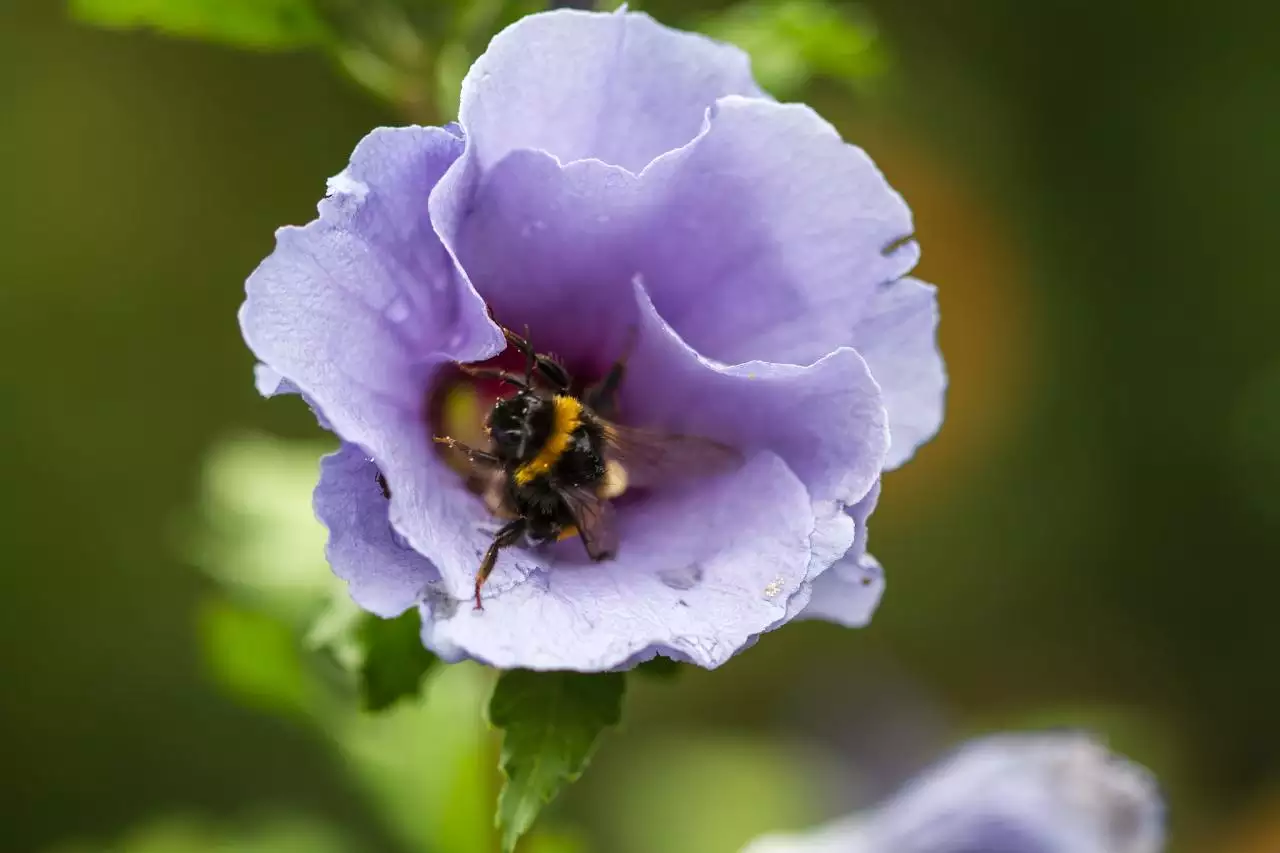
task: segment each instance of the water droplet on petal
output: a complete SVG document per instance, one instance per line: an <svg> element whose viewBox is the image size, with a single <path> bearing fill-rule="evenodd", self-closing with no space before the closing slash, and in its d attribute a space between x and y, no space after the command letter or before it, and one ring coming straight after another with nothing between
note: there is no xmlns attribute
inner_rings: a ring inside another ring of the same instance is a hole
<svg viewBox="0 0 1280 853"><path fill-rule="evenodd" d="M401 323L408 319L410 314L410 308L407 300L402 297L396 297L385 308L385 315L392 323Z"/></svg>
<svg viewBox="0 0 1280 853"><path fill-rule="evenodd" d="M662 583L670 588L678 590L686 590L690 589L702 581L704 573L702 566L697 564L691 564L684 567L675 569L665 569L658 572L658 578Z"/></svg>
<svg viewBox="0 0 1280 853"><path fill-rule="evenodd" d="M540 219L536 220L532 223L534 230L545 230L547 226L546 222Z"/></svg>
<svg viewBox="0 0 1280 853"><path fill-rule="evenodd" d="M611 217L607 214L598 214L596 217L597 222L603 224L609 222Z"/></svg>

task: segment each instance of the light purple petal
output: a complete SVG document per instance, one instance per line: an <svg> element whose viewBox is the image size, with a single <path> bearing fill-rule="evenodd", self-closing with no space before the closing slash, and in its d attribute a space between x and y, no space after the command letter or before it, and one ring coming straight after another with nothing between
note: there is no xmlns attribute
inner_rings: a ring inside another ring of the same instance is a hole
<svg viewBox="0 0 1280 853"><path fill-rule="evenodd" d="M482 301L457 283L448 254L434 237L423 201L462 148L460 140L439 129L408 128L375 130L357 146L350 167L330 182L331 194L320 205L320 218L304 227L286 227L277 231L277 247L247 281L247 299L241 310L241 327L251 348L270 369L293 384L318 405L344 438L368 445L366 433L377 429L382 414L416 413L421 406L423 368L434 360L483 358L501 347L499 332L488 321Z"/></svg>
<svg viewBox="0 0 1280 853"><path fill-rule="evenodd" d="M764 838L749 845L743 853L947 853L1157 853L1164 847L1163 805L1153 779L1144 769L1110 753L1100 743L1085 734L1000 735L971 742L942 764L925 773L894 798L874 811L843 819L807 834Z"/></svg>
<svg viewBox="0 0 1280 853"><path fill-rule="evenodd" d="M852 628L861 628L869 623L882 598L885 585L883 569L872 555L864 553L857 557L846 557L836 562L815 580L808 602L800 614L800 619L821 619Z"/></svg>
<svg viewBox="0 0 1280 853"><path fill-rule="evenodd" d="M429 593L424 610L424 642L447 659L466 655L496 666L593 671L611 669L658 649L708 668L722 664L753 637L775 626L785 615L787 600L803 581L810 554L808 542L814 523L807 492L785 464L772 454L761 453L736 472L631 508L619 517L622 547L616 559L599 563L564 561L549 570L529 565L527 578L485 601L484 611L473 610L468 602ZM530 559L532 553L515 550L516 560ZM554 546L578 546L575 541Z"/></svg>
<svg viewBox="0 0 1280 853"><path fill-rule="evenodd" d="M640 13L605 14L561 10L525 17L497 35L464 78L458 117L472 145L469 152L480 169L488 169L516 149L543 150L563 163L590 158L638 172L656 156L686 144L699 132L705 110L720 97L732 94L762 97L752 77L747 56L740 50L696 34L669 29Z"/></svg>
<svg viewBox="0 0 1280 853"><path fill-rule="evenodd" d="M555 352L571 364L594 363L601 373L623 351L629 330L639 325L640 336L622 391L622 405L630 423L671 428L717 438L748 450L764 448L781 454L810 488L815 501L834 500L851 503L861 498L881 472L888 432L879 390L860 356L851 349L823 351L810 366L751 362L727 368L709 361L684 342L644 296L636 309L632 270L645 266L660 247L667 225L658 217L643 179L593 161L561 167L545 155L527 152L510 156L486 181L465 219L449 217L457 208L442 209L437 224L499 319L517 325L528 324L535 346Z"/></svg>
<svg viewBox="0 0 1280 853"><path fill-rule="evenodd" d="M993 736L969 744L880 809L869 830L873 849L908 849L928 853L949 851L946 840L975 835L983 829L993 833L1019 829L1024 836L1046 839L1041 849L1053 853L1156 853L1163 845L1163 807L1156 785L1147 771L1108 752L1105 747L1084 733Z"/></svg>
<svg viewBox="0 0 1280 853"><path fill-rule="evenodd" d="M541 312L540 337L549 337L571 362L604 350L619 337L617 304L634 274L641 274L660 313L697 352L727 363L751 359L808 364L842 345L858 348L884 391L893 441L888 468L899 466L937 430L942 417L945 371L934 341L938 313L934 288L904 276L919 259L916 242L890 247L913 230L909 210L862 151L843 142L829 125L805 107L731 97L719 100L695 141L656 160L638 176L594 160L562 166L545 153L517 151L489 171L460 168L446 179L475 190L467 211L432 204L438 230L499 317L526 319Z"/></svg>
<svg viewBox="0 0 1280 853"><path fill-rule="evenodd" d="M392 528L388 513L388 503L377 483L378 467L355 445L344 443L338 451L322 459L320 480L313 497L316 515L329 531L326 555L334 573L349 583L350 596L363 608L386 619L395 616L418 603L427 584L440 578L433 565L402 541Z"/></svg>
<svg viewBox="0 0 1280 853"><path fill-rule="evenodd" d="M811 593L798 617L804 619L820 619L855 628L868 624L883 595L885 583L883 570L877 560L866 552L868 533L868 521L877 504L880 493L880 481L866 495L847 510L847 517L855 532L852 546L812 583Z"/></svg>
<svg viewBox="0 0 1280 853"><path fill-rule="evenodd" d="M299 393L299 389L273 369L265 364L259 363L254 366L255 387L263 397L270 397L278 395L286 395Z"/></svg>
<svg viewBox="0 0 1280 853"><path fill-rule="evenodd" d="M838 349L810 366L756 362L727 366L706 360L686 344L663 319L637 283L639 335L620 397L622 409L634 423L714 438L745 451L769 450L781 456L806 486L814 502L834 501L849 504L860 500L876 483L887 448L888 434L880 394L862 358L852 349Z"/></svg>
<svg viewBox="0 0 1280 853"><path fill-rule="evenodd" d="M944 365L936 344L938 317L936 288L909 277L878 287L873 294L866 312L854 327L852 343L866 360L876 381L882 386L892 440L885 470L891 470L905 463L920 445L932 438L942 424L947 379Z"/></svg>
<svg viewBox="0 0 1280 853"><path fill-rule="evenodd" d="M919 259L915 241L889 248L913 232L910 210L863 151L842 141L835 129L807 107L731 97L718 101L697 141L657 161L641 176L649 194L658 197L652 231L641 253L642 271L659 311L698 352L726 362L754 359L807 364L840 346L854 345L851 334L877 288L906 274Z"/></svg>
<svg viewBox="0 0 1280 853"><path fill-rule="evenodd" d="M915 264L919 251L913 241L885 254L886 246L912 232L909 210L862 151L841 141L835 130L806 107L733 97L719 100L695 141L654 161L639 177L592 160L562 166L546 154L519 151L488 171L459 167L447 180L474 184L474 197L468 211L433 209L433 221L479 290L500 310L516 316L537 299L553 299L571 312L565 323L577 325L620 295L634 275L641 274L660 313L698 352L726 363L753 359L808 364L841 346L854 346L854 328L873 311L872 301L886 283L897 280Z"/></svg>
<svg viewBox="0 0 1280 853"><path fill-rule="evenodd" d="M451 259L430 228L425 203L436 182L461 152L462 141L442 129L375 130L357 147L349 167L330 183L331 194L320 206L320 218L302 228L284 228L277 233L277 247L249 279L240 321L246 340L260 360L297 387L341 437L374 457L392 489L391 521L419 552L455 565L473 560L477 525L486 515L432 447L425 398L436 371L446 362L484 359L503 347L500 331L489 321L483 301L455 276Z"/></svg>

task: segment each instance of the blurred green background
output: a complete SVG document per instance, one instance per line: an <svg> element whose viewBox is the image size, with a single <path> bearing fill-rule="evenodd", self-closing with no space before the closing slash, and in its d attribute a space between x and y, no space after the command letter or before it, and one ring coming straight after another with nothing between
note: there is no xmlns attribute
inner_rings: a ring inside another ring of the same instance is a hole
<svg viewBox="0 0 1280 853"><path fill-rule="evenodd" d="M873 625L859 632L811 623L786 628L716 672L636 685L626 729L609 737L587 779L559 801L550 820L577 833L562 849L729 853L754 832L800 826L871 802L962 736L1009 726L1088 725L1159 774L1171 799L1174 850L1274 853L1280 843L1280 389L1280 294L1269 249L1280 221L1280 7L1263 1L1094 3L1006 0L872 2L828 10L857 18L875 49L818 46L818 62L787 46L789 0L725 10L719 1L636 3L667 22L737 37L786 97L808 100L874 157L914 208L924 256L919 275L941 285L942 341L953 384L943 433L886 482L870 544L888 570L889 590ZM365 131L431 105L385 106L316 53L263 53L76 24L49 0L0 3L0 150L8 201L0 209L0 325L3 554L0 849L149 851L408 851L414 844L380 817L350 742L273 708L244 707L210 679L197 632L213 586L197 569L203 471L215 446L247 430L324 441L303 405L258 398L235 320L244 278L271 249L273 228L310 219L324 186ZM475 755L471 776L489 786L492 755ZM377 735L395 747L408 717ZM340 844L307 823L320 819L343 836Z"/></svg>

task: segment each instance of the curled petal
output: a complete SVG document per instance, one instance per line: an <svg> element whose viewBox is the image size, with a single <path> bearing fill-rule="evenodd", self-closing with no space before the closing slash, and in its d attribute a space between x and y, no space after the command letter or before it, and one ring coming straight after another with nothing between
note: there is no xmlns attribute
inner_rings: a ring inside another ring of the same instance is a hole
<svg viewBox="0 0 1280 853"><path fill-rule="evenodd" d="M416 412L421 406L423 368L434 360L483 358L500 347L500 335L488 320L482 300L457 282L449 257L435 237L422 202L461 150L461 141L441 129L410 128L374 131L358 146L347 169L330 182L330 195L320 204L320 218L304 227L279 229L276 249L249 278L240 317L245 339L264 364L315 402L342 437L371 448L370 433L385 413ZM409 206L416 196L419 210Z"/></svg>
<svg viewBox="0 0 1280 853"><path fill-rule="evenodd" d="M622 410L636 423L717 439L745 451L770 450L783 458L808 489L812 500L852 503L866 495L876 483L889 442L880 391L861 357L852 349L839 349L809 366L755 362L726 366L707 360L687 345L657 312L641 284L636 284L639 334L621 397Z"/></svg>
<svg viewBox="0 0 1280 853"><path fill-rule="evenodd" d="M852 544L829 568L814 580L810 595L799 615L803 619L821 619L848 627L863 627L869 623L883 595L885 583L883 570L877 560L866 552L868 533L868 520L878 501L881 483L877 481L867 495L846 510L845 515L855 532Z"/></svg>
<svg viewBox="0 0 1280 853"><path fill-rule="evenodd" d="M615 559L598 563L562 559L553 570L531 565L525 579L485 600L483 611L473 610L468 601L429 591L424 609L424 642L445 658L471 657L499 667L596 671L618 667L658 651L706 667L717 667L752 639L783 620L788 600L804 580L810 552L808 543L814 522L806 490L783 461L761 452L738 471L635 506L618 514L622 547ZM515 551L517 561L535 559L533 552ZM553 549L580 548L578 542L564 542Z"/></svg>
<svg viewBox="0 0 1280 853"><path fill-rule="evenodd" d="M885 469L891 470L905 463L920 445L932 438L942 424L947 379L944 365L936 344L938 313L936 287L908 277L881 286L874 291L866 311L853 328L853 344L868 363L873 375L884 391L885 404L889 417L891 443Z"/></svg>
<svg viewBox="0 0 1280 853"><path fill-rule="evenodd" d="M320 204L320 218L304 227L280 229L275 250L250 277L240 316L243 334L256 355L275 373L299 389L336 433L374 458L391 487L390 520L417 550L437 561L470 562L483 512L432 448L425 396L438 369L447 362L484 359L503 347L501 333L488 318L484 302L455 274L451 258L436 237L427 216L425 198L461 152L462 141L443 129L408 128L374 131L358 146L347 169L330 182L330 195Z"/></svg>
<svg viewBox="0 0 1280 853"><path fill-rule="evenodd" d="M390 524L387 501L377 482L378 468L359 448L351 444L343 444L339 451L322 459L320 480L315 491L314 504L316 515L330 532L325 554L336 575L348 583L351 596L362 608L385 618L396 616L416 604L428 583L438 580L439 576L433 565L402 541Z"/></svg>
<svg viewBox="0 0 1280 853"><path fill-rule="evenodd" d="M254 366L255 387L263 397L268 397L298 393L298 388L266 364L259 363Z"/></svg>
<svg viewBox="0 0 1280 853"><path fill-rule="evenodd" d="M496 36L463 81L459 115L478 168L488 169L515 149L543 150L562 163L593 158L637 173L656 156L684 145L697 134L707 108L723 95L763 96L752 77L747 56L741 50L697 35L669 29L640 13L591 14L567 9L525 17Z"/></svg>
<svg viewBox="0 0 1280 853"><path fill-rule="evenodd" d="M852 628L865 627L878 607L885 588L884 572L878 561L870 554L864 553L856 557L847 556L837 561L814 581L809 601L800 614L801 619L820 619Z"/></svg>
<svg viewBox="0 0 1280 853"><path fill-rule="evenodd" d="M531 321L539 337L553 340L561 354L575 361L619 345L626 318L616 307L633 275L640 273L661 316L700 354L728 363L751 359L807 364L844 345L857 348L884 389L893 437L890 466L895 468L938 429L946 374L933 340L938 315L933 287L901 278L919 258L915 241L893 245L912 230L909 210L862 151L841 141L833 129L806 107L731 97L716 103L696 140L659 158L638 176L594 160L563 165L544 152L516 151L486 172L460 170L448 179L475 192L466 211L432 202L440 234L499 315Z"/></svg>
<svg viewBox="0 0 1280 853"><path fill-rule="evenodd" d="M908 238L913 231L910 210L863 151L842 141L835 129L807 107L727 96L716 104L696 141L654 162L641 177L648 193L656 198L654 224L637 260L659 311L697 351L727 363L753 359L806 364L841 346L855 345L852 332L877 288L906 274L919 259L918 245Z"/></svg>

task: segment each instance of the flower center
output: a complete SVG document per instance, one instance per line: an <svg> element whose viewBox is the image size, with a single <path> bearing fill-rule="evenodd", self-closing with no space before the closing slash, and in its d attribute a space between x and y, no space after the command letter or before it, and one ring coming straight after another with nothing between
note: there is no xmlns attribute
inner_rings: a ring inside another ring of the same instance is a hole
<svg viewBox="0 0 1280 853"><path fill-rule="evenodd" d="M433 381L428 400L429 427L433 436L448 436L460 444L488 452L493 444L489 429L489 419L496 403L516 396L519 387L496 376L504 373L523 380L526 367L525 355L515 346L508 345L502 352L486 361L472 364L447 366ZM601 358L597 363L560 365L572 380L567 394L577 399L607 376L614 359ZM479 477L465 455L455 452L447 445L437 443L437 450L450 468L459 474L473 492L482 495L486 486L485 478ZM602 487L608 497L617 498L626 490L627 478L620 466L612 465L606 472ZM549 397L557 392L546 387L547 383L535 375L534 387ZM539 352L540 357L559 361L554 354ZM617 413L609 411L610 419Z"/></svg>

